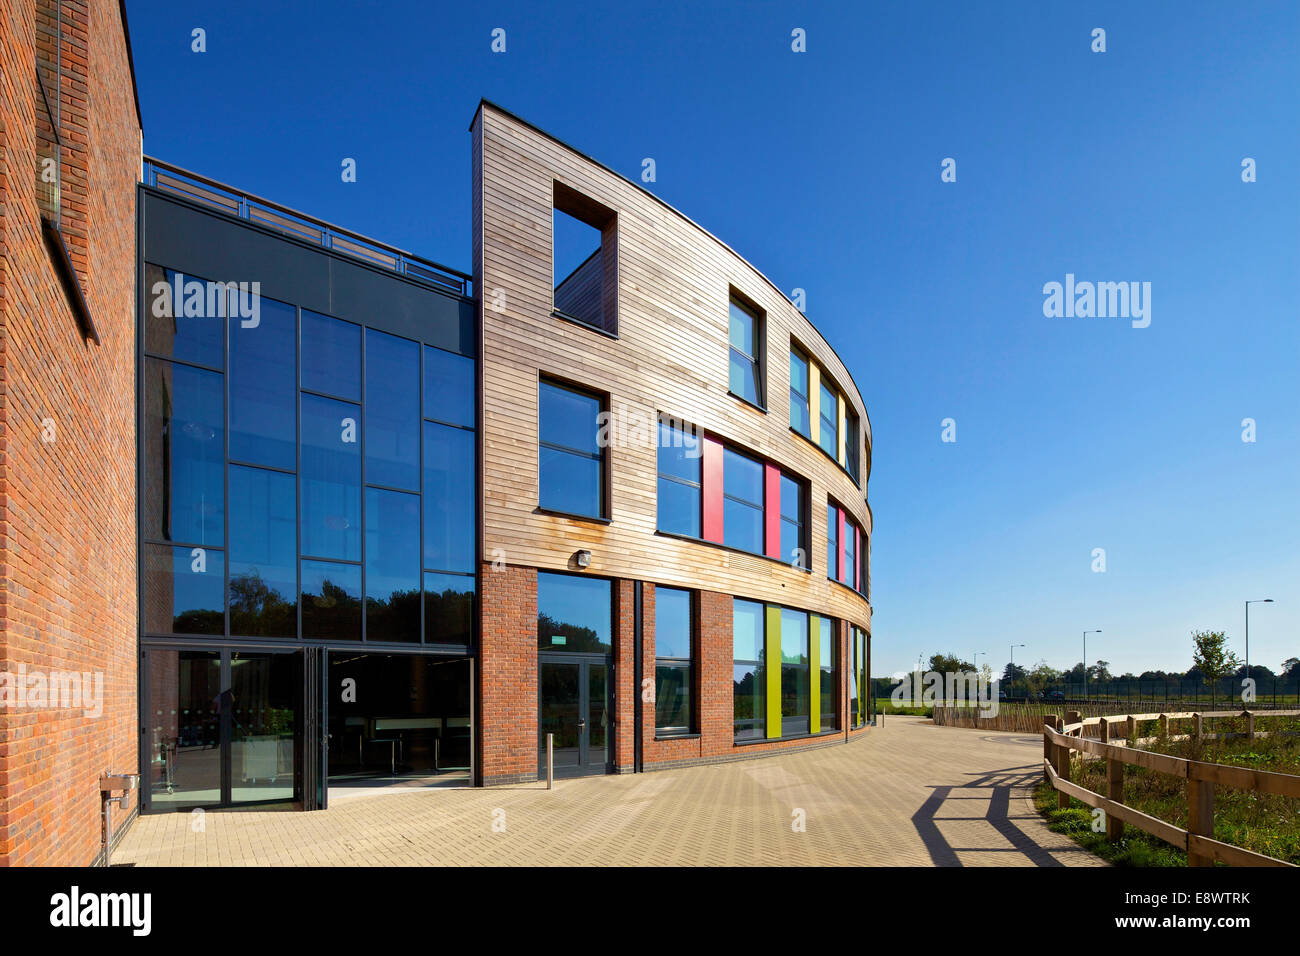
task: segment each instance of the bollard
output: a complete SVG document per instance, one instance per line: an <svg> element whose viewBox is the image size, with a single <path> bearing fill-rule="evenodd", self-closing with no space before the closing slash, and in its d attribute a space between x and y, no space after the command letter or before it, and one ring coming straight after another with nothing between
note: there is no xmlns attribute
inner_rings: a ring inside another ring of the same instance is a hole
<svg viewBox="0 0 1300 956"><path fill-rule="evenodd" d="M546 763L547 769L547 789L552 791L554 778L553 775L553 733L547 733L547 759Z"/></svg>

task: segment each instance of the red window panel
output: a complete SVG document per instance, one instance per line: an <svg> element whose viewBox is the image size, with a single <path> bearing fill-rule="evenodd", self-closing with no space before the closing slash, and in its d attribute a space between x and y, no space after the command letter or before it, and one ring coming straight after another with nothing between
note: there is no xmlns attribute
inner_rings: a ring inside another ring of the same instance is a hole
<svg viewBox="0 0 1300 956"><path fill-rule="evenodd" d="M703 509L703 539L721 544L723 538L723 444L704 435L701 439L703 455L702 487Z"/></svg>
<svg viewBox="0 0 1300 956"><path fill-rule="evenodd" d="M764 508L765 530L765 553L769 557L784 561L790 557L781 555L781 469L768 462L765 466L765 493Z"/></svg>

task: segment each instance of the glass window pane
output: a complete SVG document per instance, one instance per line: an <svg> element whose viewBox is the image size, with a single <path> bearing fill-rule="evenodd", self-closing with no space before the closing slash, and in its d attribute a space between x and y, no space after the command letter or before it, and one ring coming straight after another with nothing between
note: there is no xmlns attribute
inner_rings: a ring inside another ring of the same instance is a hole
<svg viewBox="0 0 1300 956"><path fill-rule="evenodd" d="M764 553L764 518L762 510L729 498L724 498L723 509L724 545L757 554Z"/></svg>
<svg viewBox="0 0 1300 956"><path fill-rule="evenodd" d="M729 448L724 448L724 494L750 503L761 509L764 501L764 467L762 463L734 451Z"/></svg>
<svg viewBox="0 0 1300 956"><path fill-rule="evenodd" d="M790 355L790 388L805 400L805 409L808 396L808 363L804 358L792 351Z"/></svg>
<svg viewBox="0 0 1300 956"><path fill-rule="evenodd" d="M807 401L792 394L790 413L790 425L801 434L806 436L810 435L809 414Z"/></svg>
<svg viewBox="0 0 1300 956"><path fill-rule="evenodd" d="M691 665L671 665L657 664L655 671L655 725L657 730L689 731L692 727L691 706Z"/></svg>
<svg viewBox="0 0 1300 956"><path fill-rule="evenodd" d="M729 341L732 346L751 358L755 357L755 317L747 310L734 300L729 302Z"/></svg>
<svg viewBox="0 0 1300 956"><path fill-rule="evenodd" d="M838 458L838 403L836 394L823 383L820 387L820 412L819 445L832 457Z"/></svg>
<svg viewBox="0 0 1300 956"><path fill-rule="evenodd" d="M225 630L224 603L225 574L224 553L210 548L184 548L146 543L144 547L144 628L147 633L223 635Z"/></svg>
<svg viewBox="0 0 1300 956"><path fill-rule="evenodd" d="M803 546L800 526L784 520L781 523L781 561L803 568L807 567L807 553Z"/></svg>
<svg viewBox="0 0 1300 956"><path fill-rule="evenodd" d="M766 736L766 670L762 664L747 664L735 663L733 667L733 708L734 734L736 740L761 739Z"/></svg>
<svg viewBox="0 0 1300 956"><path fill-rule="evenodd" d="M782 736L810 732L811 695L808 614L790 609L781 609L782 698Z"/></svg>
<svg viewBox="0 0 1300 956"><path fill-rule="evenodd" d="M361 467L359 434L360 406L308 394L302 394L302 510L301 545L303 554L354 561L361 560Z"/></svg>
<svg viewBox="0 0 1300 956"><path fill-rule="evenodd" d="M366 430L365 434L366 482L413 490L419 487L420 390L419 347L417 343L370 329L366 329Z"/></svg>
<svg viewBox="0 0 1300 956"><path fill-rule="evenodd" d="M655 586L654 593L655 632L655 655L659 658L691 658L692 632L691 607L691 593L685 590Z"/></svg>
<svg viewBox="0 0 1300 956"><path fill-rule="evenodd" d="M361 326L304 309L302 313L302 388L334 394L353 401L359 401L361 397Z"/></svg>
<svg viewBox="0 0 1300 956"><path fill-rule="evenodd" d="M474 619L476 580L470 575L426 573L424 574L425 612L425 642L430 643L472 643L474 631Z"/></svg>
<svg viewBox="0 0 1300 956"><path fill-rule="evenodd" d="M538 576L538 646L542 649L579 652L609 651L611 647L612 613L610 580L540 572Z"/></svg>
<svg viewBox="0 0 1300 956"><path fill-rule="evenodd" d="M542 446L539 451L540 505L544 508L579 515L602 517L602 473L600 460Z"/></svg>
<svg viewBox="0 0 1300 956"><path fill-rule="evenodd" d="M424 417L470 428L475 427L475 386L474 361L467 357L427 346L424 349L425 360L424 375Z"/></svg>
<svg viewBox="0 0 1300 956"><path fill-rule="evenodd" d="M543 381L539 387L540 416L539 427L539 438L544 443L594 456L599 455L598 437L601 402L597 396L584 393Z"/></svg>
<svg viewBox="0 0 1300 956"><path fill-rule="evenodd" d="M838 508L828 505L827 534L828 543L827 560L827 576L835 580L838 576L838 556L839 552L838 543Z"/></svg>
<svg viewBox="0 0 1300 956"><path fill-rule="evenodd" d="M845 529L844 551L845 557L844 566L841 570L841 581L852 587L856 587L855 570L857 566L854 527L851 523L846 522Z"/></svg>
<svg viewBox="0 0 1300 956"><path fill-rule="evenodd" d="M210 546L223 544L225 523L224 494L224 391L222 374L155 359L145 359L145 456L142 495L144 499L144 536Z"/></svg>
<svg viewBox="0 0 1300 956"><path fill-rule="evenodd" d="M475 521L475 432L431 422L424 422L424 568L437 570L473 572L475 568L476 528Z"/></svg>
<svg viewBox="0 0 1300 956"><path fill-rule="evenodd" d="M802 512L803 484L784 474L780 478L781 498L780 506L782 517L798 522L802 520Z"/></svg>
<svg viewBox="0 0 1300 956"><path fill-rule="evenodd" d="M765 612L764 604L736 599L733 603L733 656L736 661L762 662L764 658L764 616Z"/></svg>
<svg viewBox="0 0 1300 956"><path fill-rule="evenodd" d="M825 617L818 617L819 638L820 700L820 731L838 730L837 686L838 662L836 655L837 645L834 632L834 621Z"/></svg>
<svg viewBox="0 0 1300 956"><path fill-rule="evenodd" d="M263 297L260 301L258 324L245 327L245 320L235 317L230 318L230 459L296 470L296 312L295 307Z"/></svg>
<svg viewBox="0 0 1300 956"><path fill-rule="evenodd" d="M661 477L658 482L657 506L658 512L657 529L664 532L698 538L701 534L701 491L699 486L691 486L672 480Z"/></svg>
<svg viewBox="0 0 1300 956"><path fill-rule="evenodd" d="M243 466L231 466L229 470L230 490L230 579L229 590L231 634L241 636L297 637L296 481L294 475Z"/></svg>
<svg viewBox="0 0 1300 956"><path fill-rule="evenodd" d="M175 359L219 368L224 368L224 317L229 314L226 294L222 286L151 264L146 264L147 306L145 310L145 347L148 352Z"/></svg>
<svg viewBox="0 0 1300 956"><path fill-rule="evenodd" d="M365 500L366 516L366 641L418 642L420 638L420 603L421 597L419 523L419 496L367 487Z"/></svg>
<svg viewBox="0 0 1300 956"><path fill-rule="evenodd" d="M658 470L661 475L670 475L698 485L701 480L702 456L702 444L698 435L689 433L682 429L660 423L659 428Z"/></svg>
<svg viewBox="0 0 1300 956"><path fill-rule="evenodd" d="M303 560L301 564L302 628L303 638L333 640L361 640L361 569L359 565L353 565Z"/></svg>
<svg viewBox="0 0 1300 956"><path fill-rule="evenodd" d="M757 368L754 361L732 349L730 353L729 388L731 392L754 404L760 404L757 377Z"/></svg>

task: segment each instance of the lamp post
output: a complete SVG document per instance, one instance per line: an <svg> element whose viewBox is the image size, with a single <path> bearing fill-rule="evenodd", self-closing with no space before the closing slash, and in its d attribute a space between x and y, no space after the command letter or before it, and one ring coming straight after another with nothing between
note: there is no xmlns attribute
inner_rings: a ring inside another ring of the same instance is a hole
<svg viewBox="0 0 1300 956"><path fill-rule="evenodd" d="M1245 601L1245 659L1246 677L1249 678L1249 605L1253 603L1274 603L1273 599L1261 599L1257 600L1249 600Z"/></svg>
<svg viewBox="0 0 1300 956"><path fill-rule="evenodd" d="M1024 648L1027 645L1023 644L1014 644L1010 645L1010 670L1012 678L1012 690L1014 693L1014 650L1018 647ZM1028 688L1027 690L1027 701L1028 699Z"/></svg>
<svg viewBox="0 0 1300 956"><path fill-rule="evenodd" d="M1102 633L1101 629L1085 630L1083 633L1083 692L1084 700L1087 701L1087 674L1086 651L1086 638L1088 633Z"/></svg>

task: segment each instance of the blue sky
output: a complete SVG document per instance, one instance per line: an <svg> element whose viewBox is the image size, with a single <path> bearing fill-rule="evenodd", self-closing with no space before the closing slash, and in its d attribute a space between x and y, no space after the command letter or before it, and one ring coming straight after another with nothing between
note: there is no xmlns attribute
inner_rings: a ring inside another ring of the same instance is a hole
<svg viewBox="0 0 1300 956"><path fill-rule="evenodd" d="M1190 629L1225 629L1240 655L1243 599L1273 597L1277 604L1251 608L1251 661L1274 666L1300 652L1300 311L1295 290L1300 279L1300 6L1293 3L568 4L508 3L127 3L149 153L465 270L470 254L470 121L480 96L492 99L635 180L645 156L656 159L658 181L649 187L739 251L784 290L807 289L807 312L844 359L864 396L874 429L873 671L880 676L936 651L987 652L999 668L1016 642L1016 660L1067 667L1080 659L1082 630L1101 627L1087 648L1117 671L1190 667ZM1043 284L1081 280L1151 282L1151 326L1138 330L1121 318L1045 318ZM492 28L506 29L507 53L489 51ZM340 181L342 158L357 159L357 183ZM943 158L957 160L957 182L939 181ZM191 53L192 29L206 30L207 53ZM957 442L941 443L942 419L957 421ZM806 29L807 53L791 52L793 28ZM1242 158L1256 160L1257 182L1241 182ZM1091 52L1093 28L1106 29L1106 53ZM1241 441L1245 417L1257 421L1257 441ZM1106 549L1106 573L1093 572L1093 548Z"/></svg>

